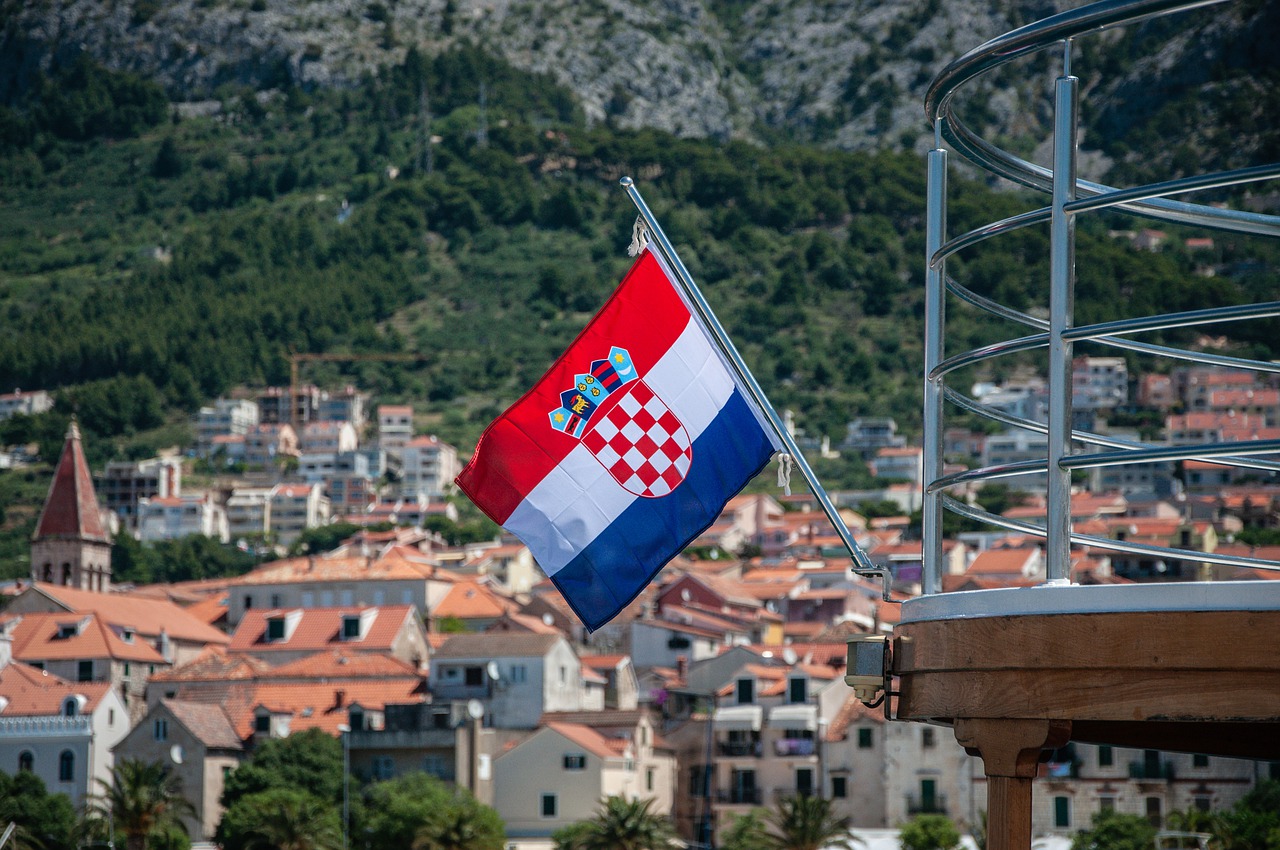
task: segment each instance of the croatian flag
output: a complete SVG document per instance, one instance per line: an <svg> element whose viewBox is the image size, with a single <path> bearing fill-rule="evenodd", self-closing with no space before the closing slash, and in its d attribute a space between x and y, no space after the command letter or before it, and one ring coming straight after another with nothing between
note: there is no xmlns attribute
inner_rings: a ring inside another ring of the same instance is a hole
<svg viewBox="0 0 1280 850"><path fill-rule="evenodd" d="M717 519L725 504L765 465L780 446L672 282L671 273L659 256L646 248L606 304L536 385L488 427L456 483L487 515L523 541L588 629L598 629L625 608L666 564Z"/></svg>

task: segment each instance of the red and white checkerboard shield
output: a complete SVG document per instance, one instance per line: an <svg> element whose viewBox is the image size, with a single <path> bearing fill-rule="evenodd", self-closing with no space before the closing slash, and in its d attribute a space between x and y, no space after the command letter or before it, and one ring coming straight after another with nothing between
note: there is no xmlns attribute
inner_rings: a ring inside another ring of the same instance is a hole
<svg viewBox="0 0 1280 850"><path fill-rule="evenodd" d="M627 491L642 497L659 498L667 495L684 480L692 461L691 441L685 427L664 402L641 380L634 380L619 394L617 402L593 415L594 422L581 441Z"/></svg>

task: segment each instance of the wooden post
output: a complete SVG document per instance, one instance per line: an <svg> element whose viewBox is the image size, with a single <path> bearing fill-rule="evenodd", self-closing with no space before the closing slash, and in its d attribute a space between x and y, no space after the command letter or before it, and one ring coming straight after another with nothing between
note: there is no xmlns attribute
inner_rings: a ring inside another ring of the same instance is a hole
<svg viewBox="0 0 1280 850"><path fill-rule="evenodd" d="M1029 719L1012 720L959 718L955 723L956 740L971 753L982 758L988 786L987 850L1029 850L1032 831L1032 786L1042 750L1060 747L1070 738L1070 721Z"/></svg>

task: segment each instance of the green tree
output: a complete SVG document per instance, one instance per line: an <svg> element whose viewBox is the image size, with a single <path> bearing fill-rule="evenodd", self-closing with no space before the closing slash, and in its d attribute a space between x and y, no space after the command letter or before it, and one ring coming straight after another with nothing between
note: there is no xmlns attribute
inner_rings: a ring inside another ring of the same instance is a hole
<svg viewBox="0 0 1280 850"><path fill-rule="evenodd" d="M342 842L342 827L338 806L298 788L277 787L241 797L225 811L217 831L216 840L226 850L338 850Z"/></svg>
<svg viewBox="0 0 1280 850"><path fill-rule="evenodd" d="M763 810L753 810L744 815L732 816L729 825L719 834L717 843L721 850L767 850L769 846L769 836Z"/></svg>
<svg viewBox="0 0 1280 850"><path fill-rule="evenodd" d="M111 782L103 782L103 797L93 805L102 815L110 814L117 829L125 834L128 850L146 850L152 837L165 835L175 828L185 832L182 822L183 816L195 816L195 810L191 803L184 797L180 778L159 762L147 762L135 759L123 759L111 769Z"/></svg>
<svg viewBox="0 0 1280 850"><path fill-rule="evenodd" d="M9 846L21 850L70 850L74 847L75 811L67 795L49 793L43 781L32 771L20 770L12 775L0 771L0 823L6 827L10 823L17 824Z"/></svg>
<svg viewBox="0 0 1280 850"><path fill-rule="evenodd" d="M1280 782L1268 781L1259 784L1230 809L1220 814L1218 835L1224 848L1228 850L1277 850L1280 846Z"/></svg>
<svg viewBox="0 0 1280 850"><path fill-rule="evenodd" d="M1157 829L1145 818L1139 815L1123 814L1111 810L1095 813L1090 828L1077 833L1072 842L1072 850L1147 850L1152 847Z"/></svg>
<svg viewBox="0 0 1280 850"><path fill-rule="evenodd" d="M420 771L369 786L364 798L365 832L373 846L407 848L414 847L423 850L451 850L455 847L497 850L503 845L504 827L495 810L479 803L465 790L452 788L436 778Z"/></svg>
<svg viewBox="0 0 1280 850"><path fill-rule="evenodd" d="M282 738L273 738L262 743L254 752L251 758L231 773L226 782L222 797L223 806L229 808L245 797L270 790L285 789L300 791L327 802L336 803L342 799L343 787L342 745L337 739L316 728Z"/></svg>
<svg viewBox="0 0 1280 850"><path fill-rule="evenodd" d="M903 825L900 832L900 842L903 850L951 850L960 846L961 836L959 831L948 817L937 814L922 814Z"/></svg>
<svg viewBox="0 0 1280 850"><path fill-rule="evenodd" d="M821 850L825 848L841 848L848 850L854 846L856 840L848 830L848 819L835 816L831 811L831 801L817 796L788 796L781 799L775 808L768 811L766 818L770 827L770 850Z"/></svg>
<svg viewBox="0 0 1280 850"><path fill-rule="evenodd" d="M669 818L652 812L652 798L631 800L612 794L601 802L593 818L585 822L586 827L567 837L572 843L564 845L574 850L667 850L677 847L674 828Z"/></svg>

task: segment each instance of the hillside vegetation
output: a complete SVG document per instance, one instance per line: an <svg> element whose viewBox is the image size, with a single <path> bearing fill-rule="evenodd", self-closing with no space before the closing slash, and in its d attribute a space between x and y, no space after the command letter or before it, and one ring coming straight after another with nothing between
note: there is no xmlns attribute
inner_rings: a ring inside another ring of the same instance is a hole
<svg viewBox="0 0 1280 850"><path fill-rule="evenodd" d="M769 146L679 138L660 131L588 125L573 94L547 77L521 72L478 48L463 44L431 58L411 49L403 63L346 90L283 88L263 93L225 85L201 114L173 112L155 83L106 70L82 56L56 68L0 113L0 386L57 390L56 414L0 424L0 443L35 441L55 451L69 412L78 412L92 461L146 454L183 438L183 424L199 405L239 384L287 384L289 352L415 352L417 362L309 364L306 379L319 383L355 382L384 400L412 401L440 436L468 453L483 426L534 381L604 299L631 262L625 253L635 212L616 180L632 175L778 409L793 408L800 428L840 440L846 422L860 415L891 415L910 433L918 428L922 337L923 164L915 154L844 152L789 143ZM1091 218L1080 223L1080 321L1245 301L1264 292L1275 249L1220 237L1216 260L1261 260L1239 276L1198 277L1184 251L1138 252L1106 231L1125 221ZM1027 309L1045 302L1047 233L1028 229L951 263L951 271L978 292ZM984 186L953 176L952 233L1044 202ZM957 308L948 323L952 351L1017 333ZM1273 321L1243 328L1243 352L1271 357L1278 329Z"/></svg>

